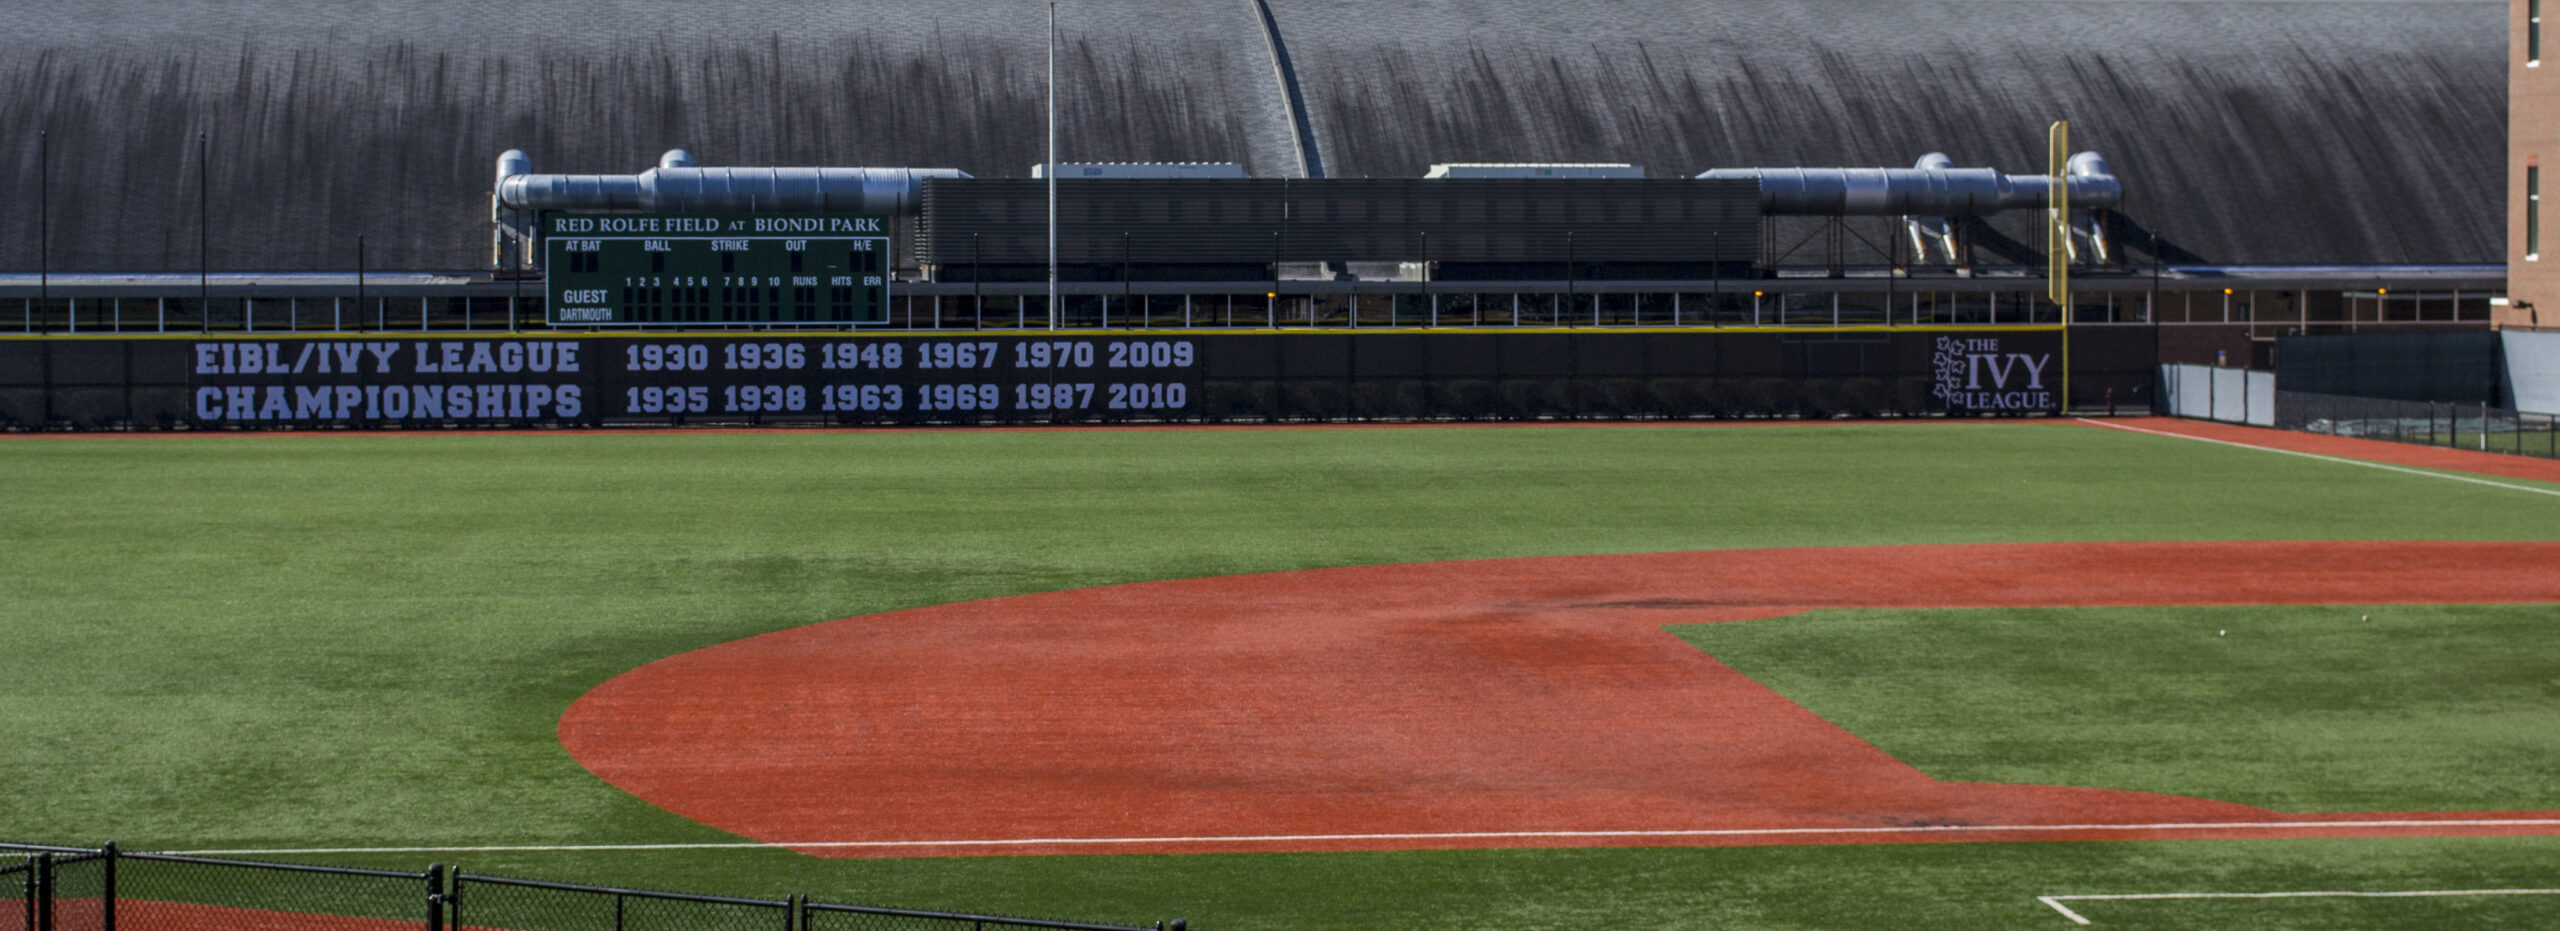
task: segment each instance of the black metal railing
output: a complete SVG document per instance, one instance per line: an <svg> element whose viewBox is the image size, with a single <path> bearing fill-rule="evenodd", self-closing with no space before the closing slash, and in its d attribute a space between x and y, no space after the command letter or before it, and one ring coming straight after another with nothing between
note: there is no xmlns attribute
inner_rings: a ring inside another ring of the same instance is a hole
<svg viewBox="0 0 2560 931"><path fill-rule="evenodd" d="M906 285L889 298L885 325L774 323L705 323L679 328L686 332L1185 329L1576 329L1779 327L1801 330L1928 325L2019 325L2146 321L2147 292L2091 292L2076 296L2069 316L2023 279L2007 290L1893 290L1881 282L1734 281L1588 283L1567 294L1562 283L1470 282L1233 282L1128 290L1113 284L1064 285L1053 327L1046 296L1021 283ZM169 286L185 293L55 295L48 298L0 296L0 333L75 335L141 334L348 334L594 332L592 327L555 327L545 321L544 298L485 283L410 284L411 293L362 295L249 280L216 283L212 296L198 296L193 282ZM2484 316L2463 318L2485 327Z"/></svg>
<svg viewBox="0 0 2560 931"><path fill-rule="evenodd" d="M1060 931L1130 931L1121 926L1012 917L1004 917L802 902L800 931L953 931L965 927L972 929L1001 928L1056 929ZM1177 920L1157 925L1153 931L1184 931L1187 922Z"/></svg>
<svg viewBox="0 0 2560 931"><path fill-rule="evenodd" d="M239 927L279 931L386 931L430 925L439 920L435 897L443 880L440 865L416 872L257 862L141 853L116 855L114 917L125 929Z"/></svg>
<svg viewBox="0 0 2560 931"><path fill-rule="evenodd" d="M720 897L568 884L455 873L448 910L453 927L518 931L573 929L581 931L791 931L796 901Z"/></svg>
<svg viewBox="0 0 2560 931"><path fill-rule="evenodd" d="M2560 459L2560 416L2520 411L2486 404L2407 401L2279 390L2275 400L2276 427L2305 432L2535 457Z"/></svg>
<svg viewBox="0 0 2560 931"><path fill-rule="evenodd" d="M777 899L741 898L562 883L464 873L438 864L413 872L120 851L114 845L86 848L0 843L0 931L195 931L208 928L285 931L691 931L990 931L998 929L1057 929L1061 931L1182 931L1187 923L1178 920L1147 927L809 902L803 895Z"/></svg>
<svg viewBox="0 0 2560 931"><path fill-rule="evenodd" d="M111 848L93 849L25 844L0 843L0 878L0 913L0 931L49 931L59 925L58 918L77 918L85 911L76 895L92 880L95 871L111 868ZM70 903L57 907L56 894L67 880L74 896ZM111 890L111 879L103 884Z"/></svg>
<svg viewBox="0 0 2560 931"><path fill-rule="evenodd" d="M118 925L115 910L115 858L112 848L74 853L40 853L37 858L44 874L40 879L42 912L39 917L39 931L89 931L94 928L111 931Z"/></svg>

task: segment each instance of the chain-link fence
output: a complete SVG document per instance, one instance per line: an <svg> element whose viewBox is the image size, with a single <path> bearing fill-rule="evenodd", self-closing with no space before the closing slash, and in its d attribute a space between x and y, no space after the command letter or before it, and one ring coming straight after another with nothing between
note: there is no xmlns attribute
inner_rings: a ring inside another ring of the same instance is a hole
<svg viewBox="0 0 2560 931"><path fill-rule="evenodd" d="M0 851L0 931L34 931L34 880L37 874L34 855L17 855Z"/></svg>
<svg viewBox="0 0 2560 931"><path fill-rule="evenodd" d="M948 931L1019 928L1079 931L1151 931L1146 927L815 903L802 898L752 899L568 884L450 872L439 865L412 872L123 852L111 846L96 849L0 844L0 931L442 931L467 928L477 931ZM1158 923L1152 931L1182 931L1185 922Z"/></svg>
<svg viewBox="0 0 2560 931"><path fill-rule="evenodd" d="M2484 403L2417 402L2279 390L2276 395L2276 427L2306 432L2545 458L2560 458L2560 417L2491 406Z"/></svg>
<svg viewBox="0 0 2560 931"><path fill-rule="evenodd" d="M788 931L793 921L793 901L700 896L604 887L581 886L456 873L449 907L455 927L509 931Z"/></svg>
<svg viewBox="0 0 2560 931"><path fill-rule="evenodd" d="M126 854L116 857L116 921L121 928L256 928L262 931L389 931L427 926L432 917L429 896L436 892L441 871L405 872L145 854Z"/></svg>
<svg viewBox="0 0 2560 931"><path fill-rule="evenodd" d="M908 910L873 907L804 903L799 931L950 931L1017 928L1044 929L1066 929L1070 931L1147 931L1120 926ZM1184 931L1186 922L1175 921L1170 923L1159 923L1153 931Z"/></svg>
<svg viewBox="0 0 2560 931"><path fill-rule="evenodd" d="M51 931L56 928L83 929L111 926L112 919L100 914L112 897L112 850L0 843L0 931Z"/></svg>
<svg viewBox="0 0 2560 931"><path fill-rule="evenodd" d="M39 866L45 874L38 878L42 888L41 899L47 914L40 917L39 931L112 931L116 923L114 914L116 858L111 850L39 854Z"/></svg>

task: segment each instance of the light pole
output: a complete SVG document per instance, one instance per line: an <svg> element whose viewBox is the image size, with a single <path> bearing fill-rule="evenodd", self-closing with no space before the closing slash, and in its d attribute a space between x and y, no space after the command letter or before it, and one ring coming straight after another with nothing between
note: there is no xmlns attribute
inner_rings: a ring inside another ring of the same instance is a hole
<svg viewBox="0 0 2560 931"><path fill-rule="evenodd" d="M209 292L209 139L207 131L199 131L199 262L200 278L199 301L200 330L210 332L211 310Z"/></svg>
<svg viewBox="0 0 2560 931"><path fill-rule="evenodd" d="M39 223L40 285L39 302L49 306L49 281L50 261L49 236L49 131L39 131Z"/></svg>
<svg viewBox="0 0 2560 931"><path fill-rule="evenodd" d="M1047 136L1046 159L1043 172L1046 179L1048 251L1047 272L1047 298L1048 328L1055 331L1059 324L1058 288L1057 149L1056 100L1056 0L1049 2L1048 36L1046 41L1047 61L1047 82L1046 105Z"/></svg>

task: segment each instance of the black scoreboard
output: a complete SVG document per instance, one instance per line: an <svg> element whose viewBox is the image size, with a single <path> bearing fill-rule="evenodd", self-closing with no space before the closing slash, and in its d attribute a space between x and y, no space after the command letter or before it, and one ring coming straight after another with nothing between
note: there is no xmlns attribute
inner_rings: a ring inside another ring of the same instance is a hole
<svg viewBox="0 0 2560 931"><path fill-rule="evenodd" d="M554 214L543 217L548 322L554 326L670 327L715 325L838 326L887 323L891 260L886 220L879 216L683 214Z"/></svg>

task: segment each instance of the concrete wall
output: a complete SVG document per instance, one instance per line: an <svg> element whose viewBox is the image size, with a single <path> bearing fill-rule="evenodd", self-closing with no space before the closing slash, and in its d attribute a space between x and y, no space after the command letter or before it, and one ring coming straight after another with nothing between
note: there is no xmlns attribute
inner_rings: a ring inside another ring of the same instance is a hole
<svg viewBox="0 0 2560 931"><path fill-rule="evenodd" d="M2274 373L2200 365L2166 364L2160 366L2162 411L2175 416L2272 427L2275 422L2276 379Z"/></svg>
<svg viewBox="0 0 2560 931"><path fill-rule="evenodd" d="M2560 415L2560 332L2532 332L2509 330L2502 333L2509 396L2515 409L2533 413Z"/></svg>

